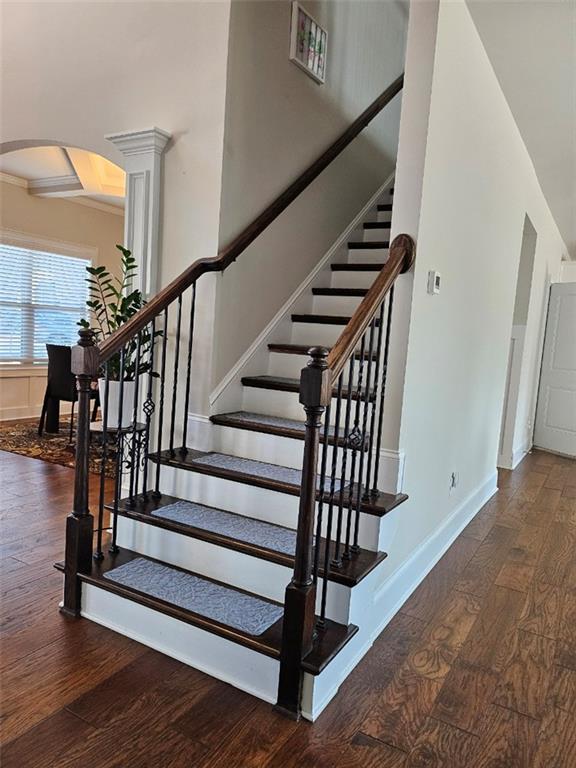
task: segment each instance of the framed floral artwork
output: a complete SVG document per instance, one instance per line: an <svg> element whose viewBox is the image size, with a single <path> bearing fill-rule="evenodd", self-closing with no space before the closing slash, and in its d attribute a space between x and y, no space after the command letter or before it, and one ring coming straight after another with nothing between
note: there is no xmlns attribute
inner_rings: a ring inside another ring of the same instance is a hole
<svg viewBox="0 0 576 768"><path fill-rule="evenodd" d="M327 45L328 33L313 17L300 6L295 0L292 4L290 59L316 81L321 84L325 82Z"/></svg>

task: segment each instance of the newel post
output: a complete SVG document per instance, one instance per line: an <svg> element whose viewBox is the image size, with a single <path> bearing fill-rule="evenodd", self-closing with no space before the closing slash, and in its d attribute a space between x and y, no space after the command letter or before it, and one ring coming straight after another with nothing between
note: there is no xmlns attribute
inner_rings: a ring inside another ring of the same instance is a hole
<svg viewBox="0 0 576 768"><path fill-rule="evenodd" d="M286 590L285 601L277 709L297 719L300 713L303 676L301 666L302 660L312 648L315 625L316 586L313 577L313 545L319 440L322 415L330 401L331 377L327 364L328 348L316 347L309 350L310 360L301 373L300 386L300 399L306 413L305 439L293 578Z"/></svg>
<svg viewBox="0 0 576 768"><path fill-rule="evenodd" d="M72 372L77 376L78 406L73 510L66 521L65 580L62 611L68 615L79 616L81 606L81 585L77 574L90 571L92 559L93 519L88 506L89 476L90 404L90 392L91 382L98 376L99 362L99 352L95 343L93 330L81 329L79 333L80 338L78 345L72 348L71 364Z"/></svg>

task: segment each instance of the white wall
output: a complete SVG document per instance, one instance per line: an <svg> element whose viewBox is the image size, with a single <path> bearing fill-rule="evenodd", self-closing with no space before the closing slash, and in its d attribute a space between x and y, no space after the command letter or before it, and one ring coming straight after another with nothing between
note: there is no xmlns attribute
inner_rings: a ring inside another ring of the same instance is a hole
<svg viewBox="0 0 576 768"><path fill-rule="evenodd" d="M558 275L565 247L543 196L528 155L468 11L463 2L440 3L416 261L400 442L406 453L404 488L410 497L389 556L401 564L434 532L441 531L453 515L466 514L493 488L517 274L525 214L529 216L538 234L527 335L519 422L531 412L536 384L543 314L549 282ZM442 287L440 295L426 294L427 276L431 268L442 273ZM459 474L459 485L449 494L450 474L454 471Z"/></svg>
<svg viewBox="0 0 576 768"><path fill-rule="evenodd" d="M109 133L158 126L174 136L165 154L161 240L160 285L164 285L196 259L217 254L229 16L230 0L210 2L74 2L4 3L0 31L0 65L2 93L0 128L4 152L24 141L77 146L99 153L123 167L123 155L103 137ZM196 346L195 368L208 374L195 377L193 410L207 410L209 370L211 362L214 303L214 278L204 278L199 294L198 333L203 342Z"/></svg>
<svg viewBox="0 0 576 768"><path fill-rule="evenodd" d="M318 85L288 59L291 5L289 0L232 2L226 108L225 146L220 219L220 242L222 246L247 225L300 173L402 72L407 22L407 4L402 2L329 1L309 2L304 5L329 32L326 84ZM222 276L218 290L215 383L222 379L390 173L395 163L400 106L399 95L353 144Z"/></svg>
<svg viewBox="0 0 576 768"><path fill-rule="evenodd" d="M564 261L561 266L560 282L576 282L576 261Z"/></svg>

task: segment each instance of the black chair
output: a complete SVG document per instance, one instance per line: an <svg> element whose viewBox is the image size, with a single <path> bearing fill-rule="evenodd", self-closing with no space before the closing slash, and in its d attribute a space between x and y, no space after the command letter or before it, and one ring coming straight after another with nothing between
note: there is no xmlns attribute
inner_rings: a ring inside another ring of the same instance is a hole
<svg viewBox="0 0 576 768"><path fill-rule="evenodd" d="M72 442L75 403L79 400L76 385L76 378L71 370L71 348L67 346L46 344L48 359L48 368L47 383L37 435L42 436L44 430L47 412L50 405L54 405L57 420L59 412L59 401L72 402L72 409L69 440ZM95 420L100 403L98 390L91 390L90 398L94 400L92 415L92 421Z"/></svg>

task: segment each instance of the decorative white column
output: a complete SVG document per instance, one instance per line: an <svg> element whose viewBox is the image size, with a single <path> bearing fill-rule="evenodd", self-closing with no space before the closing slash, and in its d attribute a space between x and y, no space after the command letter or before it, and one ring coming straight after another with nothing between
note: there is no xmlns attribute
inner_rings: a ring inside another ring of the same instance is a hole
<svg viewBox="0 0 576 768"><path fill-rule="evenodd" d="M124 246L131 250L138 263L138 283L133 287L138 287L147 298L153 295L158 291L159 233L163 153L172 134L154 127L149 129L122 132L106 136L120 151L125 158L126 184Z"/></svg>

